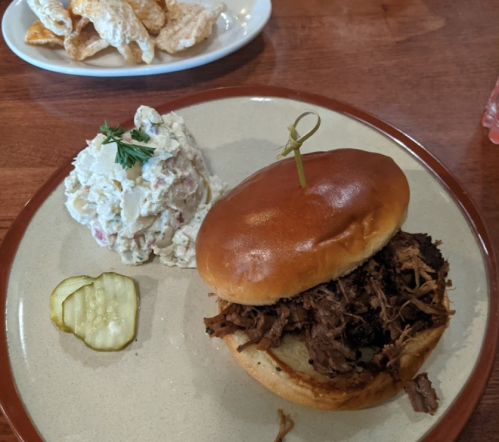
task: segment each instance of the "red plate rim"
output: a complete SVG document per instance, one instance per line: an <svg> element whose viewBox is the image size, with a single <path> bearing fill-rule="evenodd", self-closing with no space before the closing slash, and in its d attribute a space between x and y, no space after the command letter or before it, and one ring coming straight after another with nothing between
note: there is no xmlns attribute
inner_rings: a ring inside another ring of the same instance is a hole
<svg viewBox="0 0 499 442"><path fill-rule="evenodd" d="M413 156L429 170L454 199L470 226L480 246L485 264L489 289L489 311L484 339L478 360L469 379L453 403L439 421L423 438L422 442L431 442L454 441L463 429L478 403L488 382L494 364L499 334L499 286L497 262L487 229L475 205L458 181L436 158L414 139L387 123L365 112L331 98L309 93L269 86L242 86L207 90L176 99L157 108L158 112L163 113L211 101L236 97L253 97L284 98L324 107L348 116L373 128L395 142ZM71 171L72 166L69 162L56 171L25 206L8 231L0 247L0 300L1 307L0 320L6 325L6 303L9 274L20 242L33 216L44 201ZM16 436L23 442L44 442L31 420L17 390L10 366L6 333L6 327L0 327L0 407ZM128 127L134 124L131 120L122 125Z"/></svg>

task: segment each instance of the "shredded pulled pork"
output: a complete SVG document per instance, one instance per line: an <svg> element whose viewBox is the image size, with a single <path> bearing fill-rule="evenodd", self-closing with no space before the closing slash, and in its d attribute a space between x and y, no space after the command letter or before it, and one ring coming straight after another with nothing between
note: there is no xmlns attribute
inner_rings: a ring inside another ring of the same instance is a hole
<svg viewBox="0 0 499 442"><path fill-rule="evenodd" d="M425 412L434 415L438 407L438 399L436 392L427 376L427 373L421 373L412 380L406 383L404 387L409 396L413 409L417 412Z"/></svg>
<svg viewBox="0 0 499 442"><path fill-rule="evenodd" d="M318 373L331 377L347 373L358 374L361 379L367 380L380 371L388 371L397 379L400 358L405 345L416 332L446 324L450 313L442 303L445 290L448 265L429 235L423 234L411 234L399 231L385 247L359 268L336 281L330 281L312 288L291 299L282 299L272 306L249 306L226 303L220 315L205 319L206 331L212 337L221 337L239 330L245 331L250 341L239 347L238 352L254 344L261 350L278 347L285 333L297 334L302 338L309 353L309 362Z"/></svg>
<svg viewBox="0 0 499 442"><path fill-rule="evenodd" d="M283 413L282 409L279 409L278 412L280 424L278 434L274 442L284 442L284 437L291 431L294 426L294 421Z"/></svg>

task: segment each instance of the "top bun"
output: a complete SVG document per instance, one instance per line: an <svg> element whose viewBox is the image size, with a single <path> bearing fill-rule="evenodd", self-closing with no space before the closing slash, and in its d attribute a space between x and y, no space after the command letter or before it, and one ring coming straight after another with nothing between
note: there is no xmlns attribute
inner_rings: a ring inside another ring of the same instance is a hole
<svg viewBox="0 0 499 442"><path fill-rule="evenodd" d="M307 185L301 189L294 158L278 161L252 175L213 205L204 220L197 236L196 253L198 271L203 279L219 297L230 302L249 305L266 305L276 303L279 299L292 297L314 286L349 273L387 244L403 223L409 202L409 187L405 175L392 159L384 155L353 149L343 149L302 155Z"/></svg>

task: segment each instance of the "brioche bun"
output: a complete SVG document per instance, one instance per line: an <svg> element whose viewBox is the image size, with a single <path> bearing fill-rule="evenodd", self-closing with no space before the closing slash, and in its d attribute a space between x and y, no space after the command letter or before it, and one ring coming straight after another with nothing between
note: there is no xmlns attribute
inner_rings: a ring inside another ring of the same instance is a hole
<svg viewBox="0 0 499 442"><path fill-rule="evenodd" d="M320 374L308 363L309 356L305 346L296 335L285 334L279 347L263 351L251 346L241 352L237 351L238 346L244 344L248 339L245 333L241 331L223 338L226 344L237 361L249 374L270 390L288 400L312 408L326 410L353 410L373 406L392 397L403 388L405 382L410 381L417 373L439 341L446 327L442 325L419 332L409 339L404 346L398 373L401 379L396 382L389 372L384 371L377 374L371 379L364 380L360 377L350 374L340 375L330 378ZM449 308L449 302L446 293L443 305Z"/></svg>
<svg viewBox="0 0 499 442"><path fill-rule="evenodd" d="M255 306L272 304L283 298L292 297L309 288L349 273L386 245L403 224L409 201L409 187L405 175L392 159L383 155L355 149L342 149L325 152L316 152L302 156L307 183L305 189L300 186L294 158L276 162L252 175L215 204L205 218L197 236L196 253L198 271L202 278L220 298L231 302Z"/></svg>

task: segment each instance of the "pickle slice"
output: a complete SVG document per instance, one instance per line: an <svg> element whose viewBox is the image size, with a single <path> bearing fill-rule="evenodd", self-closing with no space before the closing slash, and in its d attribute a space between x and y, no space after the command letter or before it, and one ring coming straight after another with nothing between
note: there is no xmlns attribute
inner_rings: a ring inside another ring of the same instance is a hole
<svg viewBox="0 0 499 442"><path fill-rule="evenodd" d="M51 319L61 331L70 332L72 331L66 327L63 322L62 303L68 296L83 286L90 284L94 281L93 277L85 276L76 276L70 277L64 280L55 288L50 297L51 313Z"/></svg>
<svg viewBox="0 0 499 442"><path fill-rule="evenodd" d="M95 350L119 350L128 344L134 337L137 308L137 298L134 281L130 278L110 271L101 275L90 284L82 287L67 297L63 304L63 324L68 328L78 337L84 341L86 345Z"/></svg>

